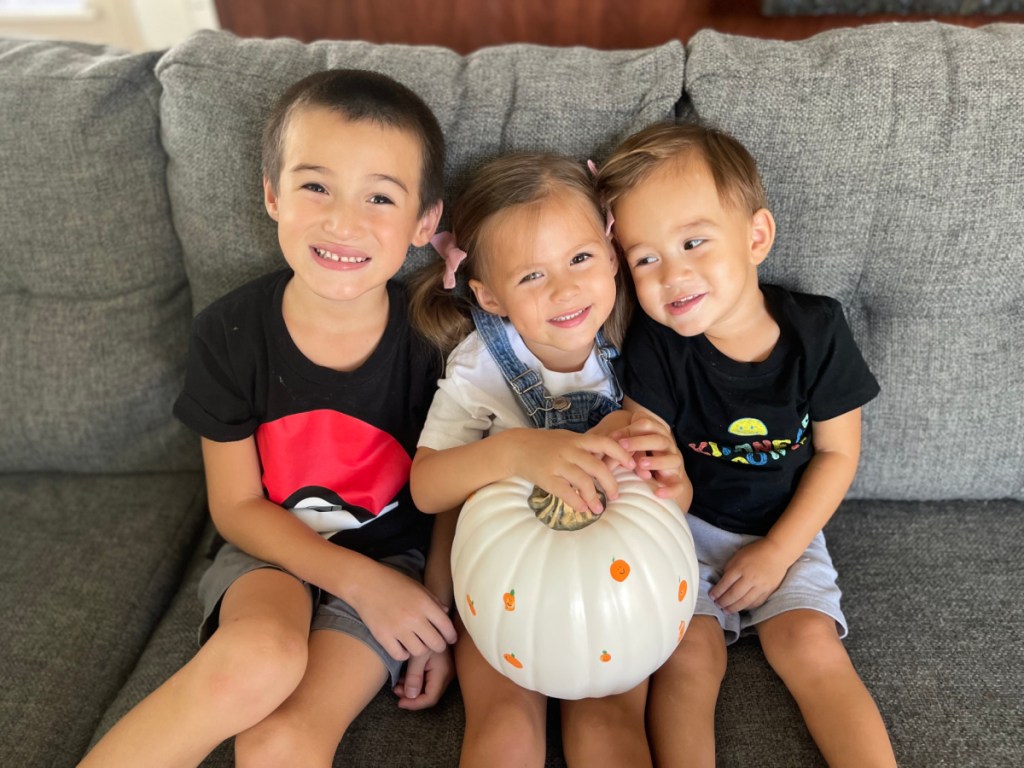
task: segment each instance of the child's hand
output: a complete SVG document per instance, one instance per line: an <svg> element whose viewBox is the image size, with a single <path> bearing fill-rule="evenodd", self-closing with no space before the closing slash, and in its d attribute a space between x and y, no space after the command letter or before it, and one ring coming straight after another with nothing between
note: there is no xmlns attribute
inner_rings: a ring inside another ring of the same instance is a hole
<svg viewBox="0 0 1024 768"><path fill-rule="evenodd" d="M366 568L352 574L353 581L345 592L347 600L357 612L372 634L392 658L403 660L433 652L440 653L457 640L456 631L444 607L426 588L412 579L384 565L369 561Z"/></svg>
<svg viewBox="0 0 1024 768"><path fill-rule="evenodd" d="M406 671L393 690L399 698L398 704L399 708L410 710L419 710L431 707L436 704L455 676L454 664L450 651L447 649L441 653L429 652L423 655L412 657L407 664Z"/></svg>
<svg viewBox="0 0 1024 768"><path fill-rule="evenodd" d="M678 501L688 496L690 485L683 469L683 460L670 428L661 419L645 413L635 413L627 426L614 432L611 436L631 453L635 462L637 475L644 479L652 479L658 486L655 491L657 496Z"/></svg>
<svg viewBox="0 0 1024 768"><path fill-rule="evenodd" d="M561 429L524 429L515 431L515 444L510 454L510 474L519 475L557 497L575 509L587 508L596 515L604 511L596 488L600 486L608 499L616 499L618 494L617 484L605 459L632 469L634 464L631 454L612 438L594 433L581 434Z"/></svg>
<svg viewBox="0 0 1024 768"><path fill-rule="evenodd" d="M710 590L709 595L723 610L732 613L762 605L780 585L792 563L779 546L768 538L762 538L739 549L727 563L720 581Z"/></svg>

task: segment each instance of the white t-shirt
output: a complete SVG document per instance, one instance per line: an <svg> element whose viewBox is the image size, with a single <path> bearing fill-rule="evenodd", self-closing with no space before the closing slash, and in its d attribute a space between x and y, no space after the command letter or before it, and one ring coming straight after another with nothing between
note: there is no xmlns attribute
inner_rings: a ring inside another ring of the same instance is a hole
<svg viewBox="0 0 1024 768"><path fill-rule="evenodd" d="M453 350L448 359L445 376L440 381L417 446L440 450L467 444L510 428L525 428L534 426L523 412L481 337L475 330ZM581 371L566 373L547 370L527 347L509 322L505 322L504 327L515 355L528 367L540 373L545 386L553 397L573 391L596 391L611 397L612 387L600 364L596 343Z"/></svg>

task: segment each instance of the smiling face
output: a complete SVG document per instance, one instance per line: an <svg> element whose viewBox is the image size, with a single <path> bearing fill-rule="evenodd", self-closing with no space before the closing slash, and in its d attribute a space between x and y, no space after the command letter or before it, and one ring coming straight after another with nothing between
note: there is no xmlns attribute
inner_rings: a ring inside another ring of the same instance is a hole
<svg viewBox="0 0 1024 768"><path fill-rule="evenodd" d="M419 141L409 132L368 121L352 121L329 109L316 107L297 110L290 118L284 136L280 177L275 184L264 178L265 205L270 216L278 223L278 238L284 257L295 273L293 285L305 299L319 298L331 301L384 300L387 281L402 267L409 244L424 246L436 227L440 204L420 214L419 192L422 157Z"/></svg>
<svg viewBox="0 0 1024 768"><path fill-rule="evenodd" d="M721 198L708 165L696 155L666 161L616 201L614 208L616 236L622 248L642 307L649 316L683 336L707 335L711 339L734 339L749 331L752 323L764 314L764 305L757 279L757 267L767 255L774 237L774 221L765 208L751 214L727 200Z"/></svg>
<svg viewBox="0 0 1024 768"><path fill-rule="evenodd" d="M549 370L572 371L582 368L594 345L595 336L614 309L616 295L615 276L617 265L613 248L604 233L603 223L593 205L576 192L559 191L536 203L517 206L497 214L487 225L481 279L469 281L482 309L508 318L527 346Z"/></svg>

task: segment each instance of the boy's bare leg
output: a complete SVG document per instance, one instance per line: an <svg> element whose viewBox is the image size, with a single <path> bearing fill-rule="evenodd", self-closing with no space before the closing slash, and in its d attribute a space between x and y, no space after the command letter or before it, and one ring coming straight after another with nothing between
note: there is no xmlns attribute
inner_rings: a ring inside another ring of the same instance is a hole
<svg viewBox="0 0 1024 768"><path fill-rule="evenodd" d="M457 622L460 637L454 647L457 674L465 707L466 725L460 762L461 768L481 768L543 766L545 760L547 699L543 695L520 687L494 669L481 655L461 623Z"/></svg>
<svg viewBox="0 0 1024 768"><path fill-rule="evenodd" d="M858 768L873 766L895 766L896 762L884 723L873 699L856 672L838 635L834 620L822 613L811 610L793 610L759 623L758 632L766 658L782 679L798 704L808 729L829 766L854 766Z"/></svg>
<svg viewBox="0 0 1024 768"><path fill-rule="evenodd" d="M302 766L306 768L330 768L343 735L351 723L380 690L388 676L385 666L374 650L356 638L342 633L328 630L318 630L311 634L309 642L309 659L303 680L288 699L275 711L255 726L237 736L235 741L236 763L240 768Z"/></svg>
<svg viewBox="0 0 1024 768"><path fill-rule="evenodd" d="M284 701L301 681L306 665L311 604L305 588L294 577L274 569L260 569L241 576L226 593L220 610L220 626L194 658L120 720L89 753L80 766L107 768L147 766L173 768L198 765L219 743L261 721Z"/></svg>
<svg viewBox="0 0 1024 768"><path fill-rule="evenodd" d="M561 702L561 719L564 753L568 766L588 766L611 765L639 768L652 765L650 750L645 731L645 713L648 685L647 680L627 692L612 696Z"/></svg>
<svg viewBox="0 0 1024 768"><path fill-rule="evenodd" d="M700 615L693 617L681 643L671 657L651 678L648 706L648 732L656 765L669 766L697 766L711 768L715 765L714 715L719 692L726 668L726 651L723 630L715 617Z"/></svg>

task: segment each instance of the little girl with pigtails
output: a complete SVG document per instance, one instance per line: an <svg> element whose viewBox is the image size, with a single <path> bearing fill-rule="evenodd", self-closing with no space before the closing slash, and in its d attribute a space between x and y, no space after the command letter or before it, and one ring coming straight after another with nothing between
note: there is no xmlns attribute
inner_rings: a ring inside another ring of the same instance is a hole
<svg viewBox="0 0 1024 768"><path fill-rule="evenodd" d="M621 273L593 180L580 163L552 154L513 154L492 160L477 171L454 206L451 231L431 241L442 256L411 278L411 310L415 324L448 355L446 370L427 417L410 474L411 490L418 509L441 516L452 531L457 508L477 489L516 474L578 509L602 512L599 487L609 500L618 496L611 468L618 463L655 483L657 495L675 499L685 510L691 491L676 447L665 423L623 398L612 364L628 318L627 292L618 288ZM489 665L461 625L454 655L466 713L462 765L543 765L547 701L542 694L521 688ZM560 703L564 751L569 765L617 764L639 766L652 764L643 725L647 682L620 695ZM457 275L469 291L456 291Z"/></svg>

